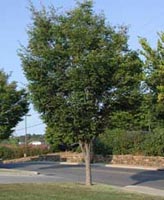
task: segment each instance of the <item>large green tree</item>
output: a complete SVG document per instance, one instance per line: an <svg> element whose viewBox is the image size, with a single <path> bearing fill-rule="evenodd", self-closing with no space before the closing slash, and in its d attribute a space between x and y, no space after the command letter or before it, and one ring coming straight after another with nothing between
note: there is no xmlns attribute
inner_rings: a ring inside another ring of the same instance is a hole
<svg viewBox="0 0 164 200"><path fill-rule="evenodd" d="M18 122L21 121L23 116L27 113L28 109L27 94L24 89L21 89L19 90L18 91L16 82L9 82L9 75L5 74L6 73L2 70L0 70L0 140L5 139L6 139L10 136Z"/></svg>
<svg viewBox="0 0 164 200"><path fill-rule="evenodd" d="M102 15L94 14L92 1L85 1L82 3L78 3L76 8L65 13L65 14L57 12L52 8L47 11L44 7L41 11L37 11L32 5L31 8L33 21L28 31L29 38L27 47L22 47L20 53L23 68L26 76L29 82L29 87L35 107L40 113L45 122L50 128L58 131L58 133L68 136L77 142L78 141L84 154L86 166L86 185L92 184L90 162L90 150L92 141L106 128L110 113L117 108L121 109L121 105L125 106L123 110L127 111L137 104L138 97L137 97L139 85L138 77L141 72L141 62L138 57L138 54L128 49L127 40L127 27L113 27L106 23L106 18Z"/></svg>

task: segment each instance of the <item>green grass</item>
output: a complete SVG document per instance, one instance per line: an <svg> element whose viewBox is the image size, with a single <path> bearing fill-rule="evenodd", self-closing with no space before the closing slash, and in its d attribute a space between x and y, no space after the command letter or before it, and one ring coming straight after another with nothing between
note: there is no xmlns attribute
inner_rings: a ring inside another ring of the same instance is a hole
<svg viewBox="0 0 164 200"><path fill-rule="evenodd" d="M117 190L105 185L96 185L91 187L87 187L83 185L75 184L13 184L7 185L3 184L5 185L0 185L0 200L93 200L146 200L162 200L162 198L158 197L154 197L132 193L128 193L121 190Z"/></svg>

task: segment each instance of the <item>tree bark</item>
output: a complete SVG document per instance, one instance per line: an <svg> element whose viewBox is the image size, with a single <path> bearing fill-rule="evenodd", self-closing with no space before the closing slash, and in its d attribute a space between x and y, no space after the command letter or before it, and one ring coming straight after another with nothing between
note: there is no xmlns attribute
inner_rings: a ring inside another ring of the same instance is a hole
<svg viewBox="0 0 164 200"><path fill-rule="evenodd" d="M91 144L87 142L80 142L80 146L82 150L85 161L85 165L86 177L86 184L87 186L91 186L92 185L92 181L91 166Z"/></svg>

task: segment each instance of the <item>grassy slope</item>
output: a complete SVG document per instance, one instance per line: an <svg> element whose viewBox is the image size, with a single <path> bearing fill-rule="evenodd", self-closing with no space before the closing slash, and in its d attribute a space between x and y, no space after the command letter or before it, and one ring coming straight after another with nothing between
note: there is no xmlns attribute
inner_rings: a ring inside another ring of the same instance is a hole
<svg viewBox="0 0 164 200"><path fill-rule="evenodd" d="M91 187L87 187L82 185L68 184L12 184L10 185L0 185L0 200L93 200L146 200L162 200L162 198L158 197L153 197L142 195L135 194L131 193L126 193L122 191L118 191L108 186L99 185Z"/></svg>

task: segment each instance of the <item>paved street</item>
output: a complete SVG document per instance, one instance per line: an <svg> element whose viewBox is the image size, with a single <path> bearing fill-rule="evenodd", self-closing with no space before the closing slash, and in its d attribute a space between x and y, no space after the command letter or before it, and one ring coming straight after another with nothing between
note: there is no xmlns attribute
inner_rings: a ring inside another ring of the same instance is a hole
<svg viewBox="0 0 164 200"><path fill-rule="evenodd" d="M84 182L85 178L85 170L84 166L74 165L63 165L52 162L26 162L28 163L10 164L1 165L1 166L10 169L16 169L32 171L36 171L40 173L40 175L30 176L14 176L0 175L0 183L6 183L29 182ZM92 167L93 181L99 183L103 183L118 186L122 186L122 187L130 185L139 186L146 186L158 189L164 190L164 171L138 170L140 169L126 169L106 167L102 166L94 165Z"/></svg>

